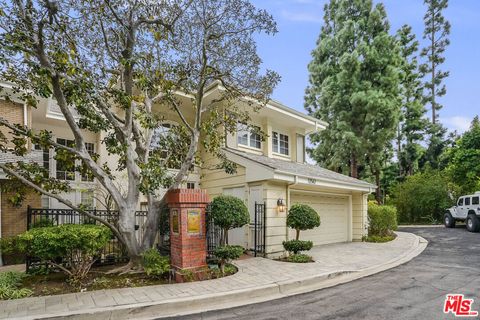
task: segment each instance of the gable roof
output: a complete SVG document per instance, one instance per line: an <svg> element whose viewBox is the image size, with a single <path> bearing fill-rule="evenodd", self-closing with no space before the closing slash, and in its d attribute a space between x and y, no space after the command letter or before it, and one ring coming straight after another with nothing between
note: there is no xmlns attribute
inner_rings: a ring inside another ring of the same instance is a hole
<svg viewBox="0 0 480 320"><path fill-rule="evenodd" d="M317 165L313 165L305 163L300 163L273 158L270 158L266 156L249 153L229 148L225 148L227 154L235 155L244 159L260 165L276 173L285 174L295 176L303 177L311 179L322 180L346 185L357 186L361 188L369 189L376 188L376 186L370 183L335 172L321 167Z"/></svg>

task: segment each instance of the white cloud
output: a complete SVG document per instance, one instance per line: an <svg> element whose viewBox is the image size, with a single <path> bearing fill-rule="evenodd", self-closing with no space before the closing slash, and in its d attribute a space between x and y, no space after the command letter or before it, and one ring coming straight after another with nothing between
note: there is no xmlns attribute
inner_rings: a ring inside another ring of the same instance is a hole
<svg viewBox="0 0 480 320"><path fill-rule="evenodd" d="M318 15L308 12L293 12L286 10L282 10L281 13L282 17L290 21L300 22L317 23L321 23L323 20L321 16L322 15Z"/></svg>
<svg viewBox="0 0 480 320"><path fill-rule="evenodd" d="M449 129L453 130L451 131L456 130L460 133L462 133L466 131L470 128L470 126L472 119L467 117L461 116L453 116L451 117L444 118L441 120Z"/></svg>

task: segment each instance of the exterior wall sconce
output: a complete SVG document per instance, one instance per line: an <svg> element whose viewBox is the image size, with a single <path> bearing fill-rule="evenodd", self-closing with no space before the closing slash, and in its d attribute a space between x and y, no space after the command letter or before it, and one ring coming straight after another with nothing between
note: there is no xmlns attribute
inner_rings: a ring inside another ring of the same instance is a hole
<svg viewBox="0 0 480 320"><path fill-rule="evenodd" d="M286 207L282 198L279 198L277 201L277 208L278 212L285 212L286 208Z"/></svg>

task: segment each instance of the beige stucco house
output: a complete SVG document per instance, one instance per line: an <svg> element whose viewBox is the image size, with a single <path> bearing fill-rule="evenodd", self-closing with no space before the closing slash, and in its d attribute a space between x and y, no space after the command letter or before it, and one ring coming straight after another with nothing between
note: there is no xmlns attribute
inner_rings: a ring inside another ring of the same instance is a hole
<svg viewBox="0 0 480 320"><path fill-rule="evenodd" d="M264 250L269 257L283 254L282 241L293 237L293 231L286 228L286 218L289 207L295 203L309 204L320 214L321 226L313 230L303 232L300 238L311 240L317 245L337 242L360 241L367 232L367 195L374 190L374 185L306 163L305 145L308 134L320 130L329 130L327 124L272 100L258 112L250 112L252 123L266 133L267 137L263 142L258 134L250 132L239 124L237 133L227 136L224 148L228 159L238 164L237 173L230 175L221 170L194 168L184 182L184 188L199 188L206 189L211 198L225 193L241 198L250 209L252 224L232 231L229 237L231 244L239 244L248 249L253 248L255 235L253 223L255 216L255 203L265 205L264 232L261 236L264 240ZM41 99L37 108L31 110L19 100L11 102L0 101L0 116L17 123L26 124L36 130L50 130L59 143L70 144L73 137L54 99ZM53 150L42 150L31 144L30 158L41 162L49 171L51 176L68 181L74 190L65 196L74 203L101 209L104 205L102 190L97 182L86 178L55 161ZM104 133L94 134L86 131L87 148L100 155L99 161L108 163L114 168L118 160L109 155L102 144ZM157 105L156 109L165 119L158 131L166 130L180 122L173 110ZM64 208L65 206L54 199L33 194L30 205L48 208ZM12 212L5 201L0 201L0 232L11 234L11 223L4 218ZM221 88L215 85L209 89L205 103L213 101ZM179 94L179 99L186 110L192 106L190 96ZM18 215L19 226L14 233L22 232L25 216L22 210ZM202 151L202 159L205 164L214 164L217 160ZM0 171L0 184L9 184L4 175ZM237 108L251 108L249 104L239 101ZM0 161L9 162L8 155L1 153ZM140 201L137 208L141 209L146 204ZM122 183L121 172L118 181ZM8 89L8 84L3 84L4 88Z"/></svg>

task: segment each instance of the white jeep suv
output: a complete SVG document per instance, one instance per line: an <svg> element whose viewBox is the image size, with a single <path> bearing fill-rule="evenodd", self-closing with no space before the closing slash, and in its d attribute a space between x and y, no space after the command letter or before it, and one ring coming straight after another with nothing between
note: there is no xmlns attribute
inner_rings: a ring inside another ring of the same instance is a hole
<svg viewBox="0 0 480 320"><path fill-rule="evenodd" d="M457 201L457 205L452 207L448 209L444 216L444 221L445 227L450 228L456 227L455 226L456 221L465 221L466 225L468 231L472 232L476 232L480 231L480 191L478 191L472 195L467 195L460 197Z"/></svg>

